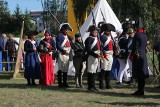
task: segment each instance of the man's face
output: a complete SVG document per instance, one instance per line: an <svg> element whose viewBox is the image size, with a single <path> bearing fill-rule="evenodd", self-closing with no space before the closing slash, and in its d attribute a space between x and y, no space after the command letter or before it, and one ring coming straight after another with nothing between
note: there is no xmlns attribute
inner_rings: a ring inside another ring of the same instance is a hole
<svg viewBox="0 0 160 107"><path fill-rule="evenodd" d="M35 39L36 36L34 35L30 37L32 38L30 39Z"/></svg>
<svg viewBox="0 0 160 107"><path fill-rule="evenodd" d="M66 35L67 35L69 30L67 29L61 31Z"/></svg>
<svg viewBox="0 0 160 107"><path fill-rule="evenodd" d="M129 33L129 37L134 38L135 33L133 32L134 33Z"/></svg>
<svg viewBox="0 0 160 107"><path fill-rule="evenodd" d="M98 35L98 31L96 30L92 31L91 34L95 37L99 36Z"/></svg>
<svg viewBox="0 0 160 107"><path fill-rule="evenodd" d="M45 36L46 39L50 38L48 37L50 36Z"/></svg>
<svg viewBox="0 0 160 107"><path fill-rule="evenodd" d="M104 32L106 35L110 35L111 33L111 31L106 31Z"/></svg>
<svg viewBox="0 0 160 107"><path fill-rule="evenodd" d="M76 40L80 42L81 41L81 37L77 37Z"/></svg>
<svg viewBox="0 0 160 107"><path fill-rule="evenodd" d="M6 35L4 34L2 34L2 39L5 39L6 37Z"/></svg>
<svg viewBox="0 0 160 107"><path fill-rule="evenodd" d="M133 38L135 34L132 28L131 27L129 34L128 32L129 37Z"/></svg>

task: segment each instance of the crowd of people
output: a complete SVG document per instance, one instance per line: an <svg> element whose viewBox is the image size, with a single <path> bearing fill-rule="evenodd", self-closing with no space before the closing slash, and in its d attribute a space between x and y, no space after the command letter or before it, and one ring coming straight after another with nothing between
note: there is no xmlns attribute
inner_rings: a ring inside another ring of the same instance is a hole
<svg viewBox="0 0 160 107"><path fill-rule="evenodd" d="M149 77L147 60L146 53L147 37L144 31L143 26L140 19L134 24L129 21L127 21L122 24L122 30L115 30L115 27L111 24L103 22L99 28L92 24L88 29L86 29L89 33L89 37L84 41L82 41L82 35L79 33L75 34L75 39L68 35L68 31L72 31L71 27L68 23L64 23L60 25L59 32L55 39L52 38L50 33L46 30L44 34L44 38L40 41L39 45L35 40L35 38L38 33L35 31L31 31L28 35L28 39L24 42L25 62L24 66L25 66L24 76L27 80L27 85L38 85L35 83L35 79L39 79L39 85L51 85L55 83L54 70L54 60L58 64L57 79L59 88L66 88L70 87L67 82L69 62L72 58L75 69L75 87L79 88L83 88L83 77L84 71L87 71L87 76L88 90L95 92L101 89L111 89L112 87L110 83L111 78L111 73L115 74L113 75L114 79L116 79L116 84L121 84L124 82L130 84L135 79L138 83L138 88L133 95L139 96L144 95L145 78ZM6 44L6 47L0 47L1 51L6 49L12 53L8 54L11 60L13 59L14 53L14 49L10 50L10 44L19 44L13 40L12 42L13 34L9 34L9 39ZM98 73L99 89L95 86L96 77L96 73ZM118 36L114 37L112 36L112 32L116 32ZM3 40L0 40L0 44L3 44ZM128 68L129 69L131 77L128 74ZM2 35L2 39L4 38L3 33Z"/></svg>
<svg viewBox="0 0 160 107"><path fill-rule="evenodd" d="M14 39L14 35L10 33L11 34L5 35L7 34L3 33L0 39L0 52L2 52L2 57L3 55L2 60L2 62L4 62L2 65L2 69L3 71L3 67L6 71L13 70L14 70L15 65L14 63L16 59L17 53L16 44L18 47L19 43L15 40ZM8 61L12 63L7 64L6 62Z"/></svg>

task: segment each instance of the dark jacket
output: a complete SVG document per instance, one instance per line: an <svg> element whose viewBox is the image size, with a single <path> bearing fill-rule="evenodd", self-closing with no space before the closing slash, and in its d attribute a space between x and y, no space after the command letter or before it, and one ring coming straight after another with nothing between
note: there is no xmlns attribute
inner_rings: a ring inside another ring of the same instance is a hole
<svg viewBox="0 0 160 107"><path fill-rule="evenodd" d="M86 39L85 44L85 49L88 55L90 55L96 58L98 58L98 54L94 53L94 52L98 50L98 45L96 44L91 50L91 46L95 39L92 37L90 36Z"/></svg>
<svg viewBox="0 0 160 107"><path fill-rule="evenodd" d="M131 57L133 57L133 64L132 62L133 67L132 71L133 73L133 77L136 78L138 77L136 76L141 76L141 78L145 78L149 77L148 65L147 60L146 52L147 40L147 35L142 32L137 32L135 35L134 39L133 37L133 48L131 53Z"/></svg>
<svg viewBox="0 0 160 107"><path fill-rule="evenodd" d="M120 54L119 58L123 59L127 59L129 54L128 53L128 46L127 48L128 44L128 39L125 34L121 35L121 38L120 36L118 44L120 49Z"/></svg>
<svg viewBox="0 0 160 107"><path fill-rule="evenodd" d="M73 43L72 48L74 51L75 56L74 54L74 56L79 57L83 57L84 55L84 50L83 43L81 42L75 41L75 43Z"/></svg>
<svg viewBox="0 0 160 107"><path fill-rule="evenodd" d="M19 44L16 40L12 39L8 39L6 43L5 50L8 50L8 56L11 57L16 57L16 46L14 45L19 45Z"/></svg>
<svg viewBox="0 0 160 107"><path fill-rule="evenodd" d="M50 39L50 44L49 42L50 46L51 47L47 47L47 41L48 40L44 39L40 41L39 48L39 52L43 53L54 52L56 51L56 46L54 45L56 45L53 39Z"/></svg>

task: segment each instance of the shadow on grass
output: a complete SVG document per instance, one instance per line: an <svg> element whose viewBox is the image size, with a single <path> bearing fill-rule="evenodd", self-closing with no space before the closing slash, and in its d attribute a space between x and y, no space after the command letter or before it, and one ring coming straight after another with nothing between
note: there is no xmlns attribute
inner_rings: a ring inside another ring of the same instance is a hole
<svg viewBox="0 0 160 107"><path fill-rule="evenodd" d="M54 85L52 86L39 85L35 86L28 86L25 84L18 84L14 83L12 84L0 83L0 88L7 88L11 89L11 88L15 89L13 88L18 89L25 89L23 90L32 88L34 89L43 90L58 91L62 92L77 93L85 93L89 94L87 93L94 94L99 94L103 96L107 96L120 97L135 97L135 96L130 95L130 92L129 94L127 93L121 93L111 92L107 92L107 90L103 91L95 92L91 92L89 91L85 88L76 88L73 86L69 88L60 88L56 85L55 87ZM160 99L160 95L159 94L157 95L146 95L141 97L137 97L135 98L147 98Z"/></svg>
<svg viewBox="0 0 160 107"><path fill-rule="evenodd" d="M148 107L154 106L158 106L159 104L160 103L148 102L143 102L137 103L139 102L135 103L137 102L111 102L113 103L109 103L107 104L113 105L126 106L150 106Z"/></svg>
<svg viewBox="0 0 160 107"><path fill-rule="evenodd" d="M0 83L0 88L11 88L24 89L33 88L41 90L45 90L65 92L76 93L90 93L99 94L103 96L107 96L120 97L134 97L127 93L122 93L110 92L106 90L105 91L93 92L89 92L87 89L87 82L85 77L84 80L85 82L83 83L86 87L82 89L80 88L76 88L74 87L75 85L74 77L69 77L68 80L69 85L71 85L71 88L58 88L57 84L50 86L41 85L33 86L27 86L24 82L24 85L21 81L21 83ZM119 85L113 84L116 82L112 81L113 85L114 88L117 89L128 89L134 88L136 87L131 87L127 85ZM145 90L146 92L151 93L155 93L159 94L160 89L158 89L151 87L146 87ZM12 76L12 74L8 73L10 74L0 74L0 79L10 79ZM145 95L145 96L141 98L149 98L160 99L160 95ZM98 89L98 84L96 81L96 85Z"/></svg>
<svg viewBox="0 0 160 107"><path fill-rule="evenodd" d="M145 90L145 92L152 93L159 93L160 92L160 88L154 87L146 87Z"/></svg>
<svg viewBox="0 0 160 107"><path fill-rule="evenodd" d="M123 106L138 106L136 105L141 106L156 106L160 104L151 102L142 103L128 102L107 102L93 101L87 101L91 103L104 104L114 105Z"/></svg>
<svg viewBox="0 0 160 107"><path fill-rule="evenodd" d="M87 101L90 103L103 104L107 105L111 105L114 106L112 105L123 106L149 106L149 107L153 106L157 106L160 104L158 103L148 102L144 103L144 102L139 103L137 102L138 103L134 102L107 102L93 101Z"/></svg>
<svg viewBox="0 0 160 107"><path fill-rule="evenodd" d="M4 79L8 80L12 78L13 77L13 73L0 73L0 79Z"/></svg>

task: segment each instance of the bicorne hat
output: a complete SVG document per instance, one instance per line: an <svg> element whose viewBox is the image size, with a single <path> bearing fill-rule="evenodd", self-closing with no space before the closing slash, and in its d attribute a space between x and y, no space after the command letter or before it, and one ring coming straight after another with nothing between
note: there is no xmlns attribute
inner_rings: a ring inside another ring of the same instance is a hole
<svg viewBox="0 0 160 107"><path fill-rule="evenodd" d="M66 30L67 29L71 31L73 31L73 30L69 23L62 23L59 28L59 31Z"/></svg>

